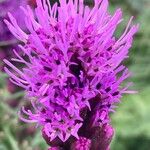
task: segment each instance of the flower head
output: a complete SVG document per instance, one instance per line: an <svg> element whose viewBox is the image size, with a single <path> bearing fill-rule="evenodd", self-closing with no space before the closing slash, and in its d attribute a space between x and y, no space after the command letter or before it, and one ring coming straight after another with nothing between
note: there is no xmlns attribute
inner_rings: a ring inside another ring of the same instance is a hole
<svg viewBox="0 0 150 150"><path fill-rule="evenodd" d="M5 71L10 75L12 82L26 90L26 93L33 106L34 110L27 110L23 107L19 114L21 119L26 122L34 122L43 127L44 132L51 142L56 138L58 138L65 142L71 137L79 138L80 131L85 128L99 126L109 123L109 113L114 110L114 105L120 101L120 99L124 93L133 93L127 89L130 85L130 84L122 88L121 83L130 76L126 67L121 65L122 61L128 57L128 51L132 45L133 35L139 30L137 25L130 26L132 19L131 18L123 35L119 38L114 37L117 26L122 22L122 12L119 8L112 16L108 10L108 0L95 0L95 5L91 10L88 6L84 6L83 0L69 0L67 3L66 0L60 0L60 6L56 2L52 7L49 0L37 0L37 7L34 14L28 5L26 8L21 7L24 13L25 23L30 33L25 33L18 25L16 20L10 13L9 16L10 21L4 20L10 30L16 38L20 40L23 44L19 46L24 55L28 56L28 61L14 50L17 58L11 60L25 64L22 70L20 70L7 60L4 60L11 70L5 67ZM24 113L28 118L22 116Z"/></svg>

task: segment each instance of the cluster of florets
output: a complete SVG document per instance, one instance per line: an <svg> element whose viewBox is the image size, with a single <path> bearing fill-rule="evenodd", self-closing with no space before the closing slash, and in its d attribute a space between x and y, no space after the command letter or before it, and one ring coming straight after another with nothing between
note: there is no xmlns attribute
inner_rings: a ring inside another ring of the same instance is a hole
<svg viewBox="0 0 150 150"><path fill-rule="evenodd" d="M58 137L64 142L71 136L78 138L80 128L84 125L87 120L94 126L100 126L109 122L109 113L113 110L115 102L118 103L123 93L131 93L133 92L128 90L129 85L123 88L120 86L123 80L129 77L128 69L120 64L124 59L128 57L128 51L132 44L133 35L137 32L138 25L133 26L129 29L132 18L125 31L121 37L117 39L114 34L115 30L122 20L122 13L119 8L112 17L108 10L108 0L95 0L95 6L91 9L83 4L83 0L69 0L67 3L66 0L60 0L60 7L56 3L51 7L49 0L37 0L37 7L35 11L36 18L30 7L20 8L24 11L25 17L25 23L29 31L27 35L18 25L14 17L9 13L10 22L5 19L5 22L10 30L23 44L19 46L25 55L21 56L14 50L17 57L11 60L27 65L20 70L7 60L5 62L14 72L12 73L11 69L5 68L5 70L10 76L13 83L25 89L28 97L31 101L35 112L22 108L19 114L21 119L26 122L35 122L39 125L42 126L45 133L51 141L57 137ZM27 118L22 116L22 112L29 117ZM90 115L90 119L86 118ZM26 60L25 54L28 58Z"/></svg>

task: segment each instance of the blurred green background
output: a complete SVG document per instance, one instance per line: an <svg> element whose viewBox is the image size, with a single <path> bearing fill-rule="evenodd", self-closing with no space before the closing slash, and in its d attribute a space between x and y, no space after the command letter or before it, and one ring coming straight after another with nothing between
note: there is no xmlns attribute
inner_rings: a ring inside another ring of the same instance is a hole
<svg viewBox="0 0 150 150"><path fill-rule="evenodd" d="M110 12L114 12L115 8L122 7L124 14L124 19L123 23L118 30L118 34L122 32L127 22L131 16L135 16L134 23L140 23L140 31L136 34L134 42L133 47L130 51L130 57L125 63L133 74L132 78L129 80L134 82L134 89L138 90L138 94L132 95L125 95L118 107L115 114L112 114L112 123L116 131L111 147L112 150L150 150L150 0L110 0ZM23 97L23 92L18 89L13 92L12 85L10 86L7 79L8 78L6 74L0 71L0 150L46 150L47 146L41 137L40 132L35 132L33 125L28 125L23 123L18 120L17 112L24 101L22 101ZM90 5L93 3L89 0L85 1ZM1 51L3 47L0 47ZM2 60L0 63L2 64Z"/></svg>

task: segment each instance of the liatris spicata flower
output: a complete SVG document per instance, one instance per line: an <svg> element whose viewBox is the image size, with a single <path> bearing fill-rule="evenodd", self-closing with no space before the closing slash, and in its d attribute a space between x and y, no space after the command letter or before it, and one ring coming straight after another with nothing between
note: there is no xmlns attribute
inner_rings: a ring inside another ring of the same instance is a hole
<svg viewBox="0 0 150 150"><path fill-rule="evenodd" d="M3 60L10 68L5 67L5 71L9 74L13 83L25 89L28 98L33 106L33 110L27 110L23 107L19 113L21 120L30 123L37 123L37 125L42 127L42 133L47 143L56 149L71 149L72 145L84 147L94 150L104 150L109 149L109 144L114 132L110 125L110 119L109 115L114 109L116 103L120 102L120 99L124 93L133 93L133 91L128 90L130 83L126 87L122 87L121 83L130 76L127 68L120 63L128 57L128 52L132 45L133 35L138 31L138 25L130 26L132 18L130 20L123 34L118 38L114 37L117 26L122 22L122 12L119 8L112 16L108 11L108 0L95 0L95 6L91 9L83 4L83 0L69 0L67 3L66 0L60 0L60 7L56 2L52 7L49 0L37 0L37 7L34 14L28 5L26 8L21 7L24 13L25 23L30 33L25 33L18 25L16 19L9 13L10 21L4 20L8 27L15 37L20 40L23 44L19 46L24 55L22 56L13 50L17 57L12 59L12 61L25 64L27 66L20 70L7 60ZM23 58L28 55L28 60Z"/></svg>

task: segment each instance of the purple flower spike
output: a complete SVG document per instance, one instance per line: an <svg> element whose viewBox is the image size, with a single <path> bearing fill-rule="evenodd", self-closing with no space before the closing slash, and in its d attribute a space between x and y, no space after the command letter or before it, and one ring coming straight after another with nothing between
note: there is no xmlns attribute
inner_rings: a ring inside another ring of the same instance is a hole
<svg viewBox="0 0 150 150"><path fill-rule="evenodd" d="M84 6L83 0L70 0L66 2L66 0L60 0L60 7L56 2L52 7L49 0L37 0L37 7L33 13L29 6L21 8L24 13L25 23L28 29L28 33L26 33L19 27L15 18L9 13L9 17L10 21L4 20L10 30L16 38L20 40L23 44L18 46L23 53L23 55L18 54L14 49L14 52L17 58L11 59L14 61L26 65L21 70L16 67L8 60L3 61L10 67L5 67L5 70L10 76L12 82L26 90L26 94L33 107L33 110L27 110L23 107L19 113L20 119L29 123L37 123L38 126L42 126L43 137L46 139L47 143L51 143L56 142L58 146L67 143L73 142L81 139L78 137L84 137L91 140L93 136L99 137L99 134L105 134L101 137L109 137L112 135L110 128L106 129L110 122L109 114L114 110L116 103L120 102L120 99L124 93L135 93L132 91L128 90L130 83L124 87L120 84L131 75L130 74L127 68L120 63L128 57L128 52L132 45L133 37L138 29L138 25L133 25L131 28L132 17L130 20L123 34L118 38L114 37L117 27L122 21L122 12L119 8L112 16L108 11L108 0L95 0L95 5L91 10L88 6ZM109 142L104 140L104 145L109 144ZM24 59L25 54L29 59ZM88 144L83 139L83 143Z"/></svg>

